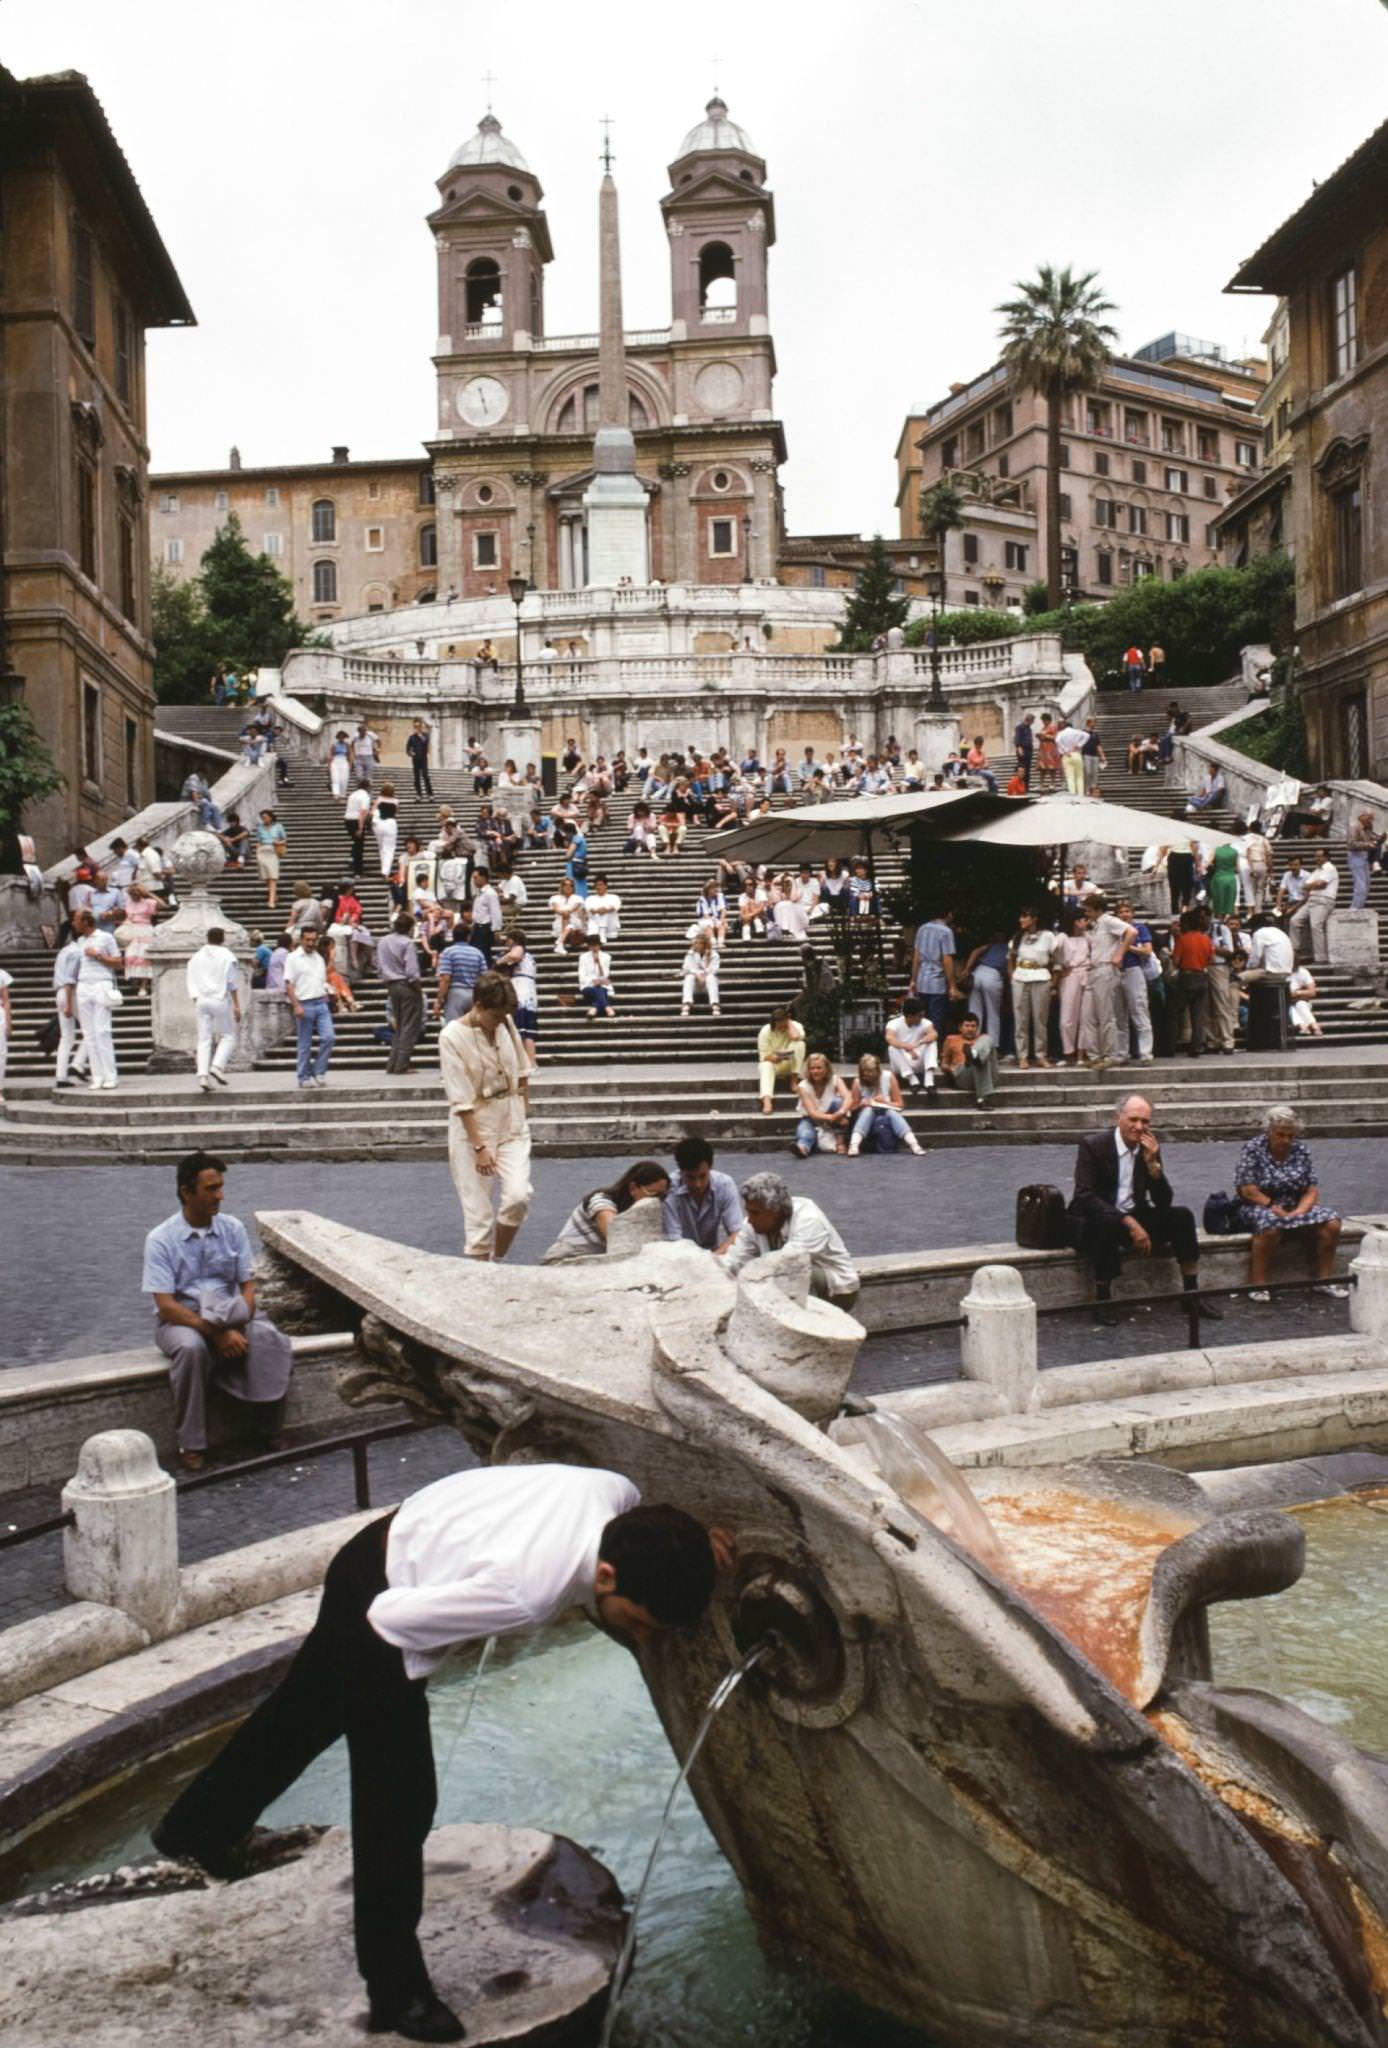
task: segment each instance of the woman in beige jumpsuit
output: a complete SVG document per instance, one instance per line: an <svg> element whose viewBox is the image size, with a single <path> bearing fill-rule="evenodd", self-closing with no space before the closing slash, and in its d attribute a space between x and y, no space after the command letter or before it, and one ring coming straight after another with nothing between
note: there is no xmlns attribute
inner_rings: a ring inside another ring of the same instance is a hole
<svg viewBox="0 0 1388 2048"><path fill-rule="evenodd" d="M511 1019L516 1000L510 980L490 970L477 978L471 1010L444 1027L439 1039L441 1073L449 1105L449 1165L464 1214L466 1255L485 1261L504 1257L527 1213L531 1196L528 1114L529 1055Z"/></svg>

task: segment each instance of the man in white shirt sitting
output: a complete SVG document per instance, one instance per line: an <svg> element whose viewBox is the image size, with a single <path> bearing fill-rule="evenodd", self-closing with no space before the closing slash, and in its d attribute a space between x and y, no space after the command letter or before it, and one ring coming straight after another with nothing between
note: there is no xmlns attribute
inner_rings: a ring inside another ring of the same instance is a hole
<svg viewBox="0 0 1388 2048"><path fill-rule="evenodd" d="M617 1641L636 1649L663 1629L695 1626L709 1604L717 1568L732 1561L727 1539L673 1506L641 1506L635 1485L609 1470L537 1464L482 1467L438 1480L353 1536L329 1565L317 1620L283 1680L151 1831L156 1848L226 1878L243 1867L242 1843L262 1811L341 1735L347 1738L351 1780L356 1955L371 2003L367 2029L430 2042L460 2041L465 2029L430 1984L417 1933L423 1902L423 1849L433 1820L436 1794L425 1680L453 1645L541 1627L576 1606Z"/></svg>
<svg viewBox="0 0 1388 2048"><path fill-rule="evenodd" d="M186 971L187 992L194 1004L197 1022L196 1069L200 1087L204 1093L214 1093L214 1082L227 1087L226 1070L234 1049L240 1017L239 989L241 978L236 956L225 945L225 930L214 926L207 931L205 944L189 959Z"/></svg>
<svg viewBox="0 0 1388 2048"><path fill-rule="evenodd" d="M847 1312L852 1309L860 1290L860 1278L841 1237L819 1206L807 1196L793 1196L782 1176L767 1171L751 1176L740 1188L746 1218L729 1248L722 1255L725 1271L734 1275L753 1259L777 1250L792 1248L808 1252L811 1264L810 1293Z"/></svg>
<svg viewBox="0 0 1388 2048"><path fill-rule="evenodd" d="M1295 965L1293 943L1275 921L1270 920L1259 924L1253 931L1248 961L1241 978L1246 983L1289 978Z"/></svg>
<svg viewBox="0 0 1388 2048"><path fill-rule="evenodd" d="M925 1089L933 1099L938 1080L939 1047L937 1034L926 1013L925 1006L919 996L910 996L905 1000L901 1013L887 1021L885 1032L890 1068L905 1087L913 1092Z"/></svg>

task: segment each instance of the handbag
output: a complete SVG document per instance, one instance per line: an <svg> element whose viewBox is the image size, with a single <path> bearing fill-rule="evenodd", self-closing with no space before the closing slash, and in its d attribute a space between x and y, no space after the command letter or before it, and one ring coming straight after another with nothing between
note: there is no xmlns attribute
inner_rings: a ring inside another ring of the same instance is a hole
<svg viewBox="0 0 1388 2048"><path fill-rule="evenodd" d="M45 1055L55 1054L61 1040L61 1024L58 1016L54 1013L43 1024L36 1028L34 1038L39 1051Z"/></svg>
<svg viewBox="0 0 1388 2048"><path fill-rule="evenodd" d="M102 985L98 992L98 1000L111 1011L115 1011L124 1005L125 999L124 992L112 981Z"/></svg>
<svg viewBox="0 0 1388 2048"><path fill-rule="evenodd" d="M1065 1200L1061 1189L1049 1184L1034 1184L1020 1188L1017 1195L1015 1233L1017 1245L1025 1249L1048 1250L1065 1249L1069 1242Z"/></svg>
<svg viewBox="0 0 1388 2048"><path fill-rule="evenodd" d="M1207 1196L1204 1206L1202 1219L1204 1232L1209 1235L1224 1236L1235 1234L1240 1229L1235 1213L1237 1205L1233 1197L1223 1192L1216 1192Z"/></svg>

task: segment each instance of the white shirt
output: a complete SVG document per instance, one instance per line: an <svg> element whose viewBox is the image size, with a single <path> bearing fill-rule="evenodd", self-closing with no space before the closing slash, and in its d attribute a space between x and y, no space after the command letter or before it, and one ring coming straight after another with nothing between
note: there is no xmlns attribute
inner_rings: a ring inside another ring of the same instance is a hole
<svg viewBox="0 0 1388 2048"><path fill-rule="evenodd" d="M52 984L55 992L72 985L78 980L84 940L72 939L58 953L55 959Z"/></svg>
<svg viewBox="0 0 1388 2048"><path fill-rule="evenodd" d="M302 1003L322 998L326 991L326 965L321 951L315 949L311 954L300 948L291 952L285 961L284 978L286 988Z"/></svg>
<svg viewBox="0 0 1388 2048"><path fill-rule="evenodd" d="M1332 905L1337 898L1339 878L1338 871L1331 860L1326 859L1314 870L1310 879L1319 882L1324 882L1325 886L1310 892L1313 901Z"/></svg>
<svg viewBox="0 0 1388 2048"><path fill-rule="evenodd" d="M208 943L201 948L188 960L186 975L188 995L195 1003L199 1001L220 1003L240 984L239 964L230 949Z"/></svg>
<svg viewBox="0 0 1388 2048"><path fill-rule="evenodd" d="M1263 969L1272 975L1291 974L1294 964L1294 949L1289 935L1274 926L1263 926L1254 932L1249 960L1250 967Z"/></svg>
<svg viewBox="0 0 1388 2048"><path fill-rule="evenodd" d="M121 959L119 947L111 931L97 930L87 934L80 942L82 949L78 973L78 982L89 989L95 984L114 982L114 964ZM102 957L98 959L88 956L87 947L95 947Z"/></svg>
<svg viewBox="0 0 1388 2048"><path fill-rule="evenodd" d="M1133 1182L1137 1152L1136 1148L1130 1149L1126 1146L1119 1131L1115 1125L1115 1142L1118 1158L1118 1183L1116 1205L1119 1211L1125 1214L1133 1212L1134 1207Z"/></svg>
<svg viewBox="0 0 1388 2048"><path fill-rule="evenodd" d="M445 1477L407 1498L391 1521L386 1554L387 1589L371 1603L367 1618L380 1637L402 1650L408 1678L427 1677L452 1644L543 1626L568 1608L592 1600L601 1535L609 1521L639 1504L639 1491L625 1476L598 1469L535 1464L479 1468Z"/></svg>
<svg viewBox="0 0 1388 2048"><path fill-rule="evenodd" d="M581 992L596 982L610 987L611 962L610 955L603 951L593 952L585 949L578 960L578 984Z"/></svg>
<svg viewBox="0 0 1388 2048"><path fill-rule="evenodd" d="M1049 930L1039 929L1018 937L1015 943L1014 979L1024 983L1050 981L1053 957L1059 941L1057 933Z"/></svg>
<svg viewBox="0 0 1388 2048"><path fill-rule="evenodd" d="M1068 724L1057 736L1056 742L1058 750L1063 756L1079 750L1085 743L1089 736L1087 732Z"/></svg>
<svg viewBox="0 0 1388 2048"><path fill-rule="evenodd" d="M776 904L773 911L774 921L781 930L797 941L804 941L808 935L808 918L803 904L790 899L781 899Z"/></svg>
<svg viewBox="0 0 1388 2048"><path fill-rule="evenodd" d="M485 925L499 931L503 922L503 915L499 898L494 887L489 883L476 891L471 904L474 925Z"/></svg>
<svg viewBox="0 0 1388 2048"><path fill-rule="evenodd" d="M808 1197L793 1196L790 1217L779 1245L773 1249L800 1249L810 1254L812 1267L822 1274L832 1294L852 1294L861 1283L841 1237L817 1204ZM750 1221L744 1221L730 1249L723 1256L725 1270L734 1275L753 1258L770 1253L773 1248L767 1238L754 1231Z"/></svg>
<svg viewBox="0 0 1388 2048"><path fill-rule="evenodd" d="M346 804L344 816L345 821L355 826L371 807L372 800L369 791L358 787L350 793Z"/></svg>

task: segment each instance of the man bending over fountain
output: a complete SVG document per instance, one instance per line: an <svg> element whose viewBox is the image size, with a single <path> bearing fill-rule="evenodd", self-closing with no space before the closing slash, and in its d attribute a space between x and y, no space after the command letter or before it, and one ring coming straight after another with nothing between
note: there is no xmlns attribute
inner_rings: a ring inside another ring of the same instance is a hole
<svg viewBox="0 0 1388 2048"><path fill-rule="evenodd" d="M1186 1293L1198 1293L1198 1240L1194 1217L1188 1208L1174 1205L1157 1138L1152 1129L1152 1104L1136 1093L1119 1100L1113 1128L1081 1138L1077 1150L1073 1196L1068 1210L1078 1250L1093 1265L1096 1283L1096 1326L1114 1328L1119 1320L1111 1303L1111 1287L1125 1252L1145 1258L1162 1251L1178 1259ZM1198 1313L1217 1320L1223 1313L1211 1303L1201 1300Z"/></svg>
<svg viewBox="0 0 1388 2048"><path fill-rule="evenodd" d="M537 1628L580 1604L597 1626L635 1650L659 1630L696 1624L710 1599L717 1566L731 1560L727 1539L673 1506L640 1506L637 1487L616 1472L557 1465L523 1465L470 1469L430 1484L350 1538L328 1567L318 1617L280 1685L182 1794L151 1833L156 1848L225 1879L240 1874L246 1838L259 1815L337 1738L346 1735L350 1766L356 1954L369 1996L368 2029L426 2042L460 2041L466 2030L430 1984L417 1934L423 1903L423 1847L432 1823L437 1793L424 1682L454 1644Z"/></svg>

